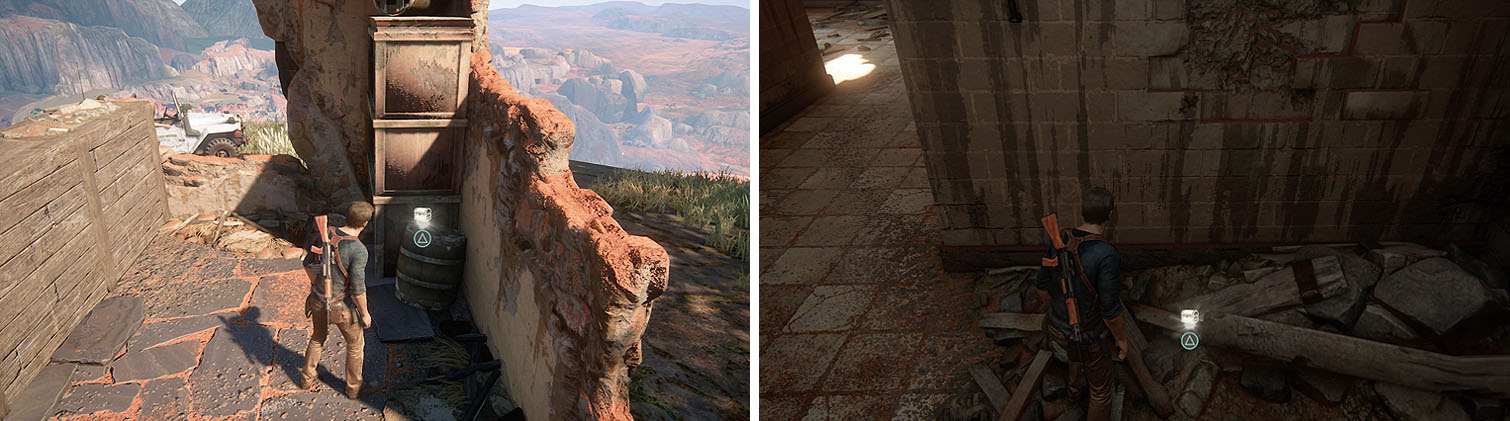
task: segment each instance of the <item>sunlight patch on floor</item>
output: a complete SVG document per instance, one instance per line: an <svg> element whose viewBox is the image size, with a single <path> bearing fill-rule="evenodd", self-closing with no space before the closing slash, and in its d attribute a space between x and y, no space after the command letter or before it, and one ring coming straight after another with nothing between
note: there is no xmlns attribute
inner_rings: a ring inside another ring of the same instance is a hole
<svg viewBox="0 0 1510 421"><path fill-rule="evenodd" d="M876 66L870 63L860 54L844 54L825 63L826 72L833 77L835 84L860 78L872 72Z"/></svg>

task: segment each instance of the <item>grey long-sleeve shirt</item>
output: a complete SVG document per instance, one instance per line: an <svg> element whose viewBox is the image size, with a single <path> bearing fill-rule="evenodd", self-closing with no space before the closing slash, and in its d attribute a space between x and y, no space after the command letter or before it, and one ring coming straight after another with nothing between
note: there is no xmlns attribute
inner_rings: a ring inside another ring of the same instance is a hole
<svg viewBox="0 0 1510 421"><path fill-rule="evenodd" d="M343 240L337 244L340 262L346 268L346 273L350 275L350 280L338 269L332 268L330 276L331 280L331 288L337 291L347 291L348 295L352 296L365 294L366 290L365 280L366 268L370 254L364 244L359 241ZM323 298L325 294L323 282L313 282L311 291L318 298ZM305 265L319 265L321 256L307 252L304 261ZM311 246L318 244L317 233L311 233L305 243ZM333 234L344 236L351 235L336 227ZM349 283L350 289L346 289Z"/></svg>

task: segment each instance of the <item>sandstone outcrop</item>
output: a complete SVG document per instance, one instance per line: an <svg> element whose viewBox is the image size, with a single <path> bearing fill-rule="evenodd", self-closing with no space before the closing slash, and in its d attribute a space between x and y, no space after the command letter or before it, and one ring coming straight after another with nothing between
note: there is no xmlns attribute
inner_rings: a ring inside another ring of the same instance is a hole
<svg viewBox="0 0 1510 421"><path fill-rule="evenodd" d="M364 199L371 188L369 177L371 157L371 109L366 98L373 81L368 54L353 53L371 50L368 17L373 5L366 2L336 2L327 7L300 7L304 2L256 0L255 4L263 31L267 36L280 43L289 56L288 64L279 63L280 76L289 80L285 92L288 102L289 137L298 154L305 158L314 181L316 196L335 204Z"/></svg>
<svg viewBox="0 0 1510 421"><path fill-rule="evenodd" d="M0 91L70 95L97 89L120 89L135 81L156 79L176 75L175 71L163 64L158 48L145 40L127 35L121 29L81 25L28 16L12 15L0 19L0 68Z"/></svg>

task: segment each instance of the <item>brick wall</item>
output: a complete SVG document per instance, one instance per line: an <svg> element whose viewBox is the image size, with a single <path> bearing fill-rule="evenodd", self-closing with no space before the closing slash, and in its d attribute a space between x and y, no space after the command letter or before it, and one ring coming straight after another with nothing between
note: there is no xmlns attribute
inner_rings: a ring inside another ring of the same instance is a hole
<svg viewBox="0 0 1510 421"><path fill-rule="evenodd" d="M1020 0L1024 22L1008 23L1007 1L890 2L888 7L941 221L945 256L1036 247L1046 241L1037 218L1056 211L1065 225L1079 224L1078 205L1081 186L1106 186L1118 197L1114 242L1143 244L1348 241L1373 237L1421 241L1474 239L1486 209L1463 201L1489 197L1494 157L1504 161L1510 115L1509 4L1500 0L1295 2L1293 7L1274 7L1235 1L1124 0L1118 1Z"/></svg>
<svg viewBox="0 0 1510 421"><path fill-rule="evenodd" d="M0 262L0 370L0 388L5 401L14 402L21 390L35 377L76 324L113 289L123 272L130 268L165 217L166 199L150 105L146 102L118 102L118 108L59 134L0 140L0 198Z"/></svg>
<svg viewBox="0 0 1510 421"><path fill-rule="evenodd" d="M760 1L760 110L761 132L768 131L785 121L824 94L833 86L833 79L827 75L802 0Z"/></svg>

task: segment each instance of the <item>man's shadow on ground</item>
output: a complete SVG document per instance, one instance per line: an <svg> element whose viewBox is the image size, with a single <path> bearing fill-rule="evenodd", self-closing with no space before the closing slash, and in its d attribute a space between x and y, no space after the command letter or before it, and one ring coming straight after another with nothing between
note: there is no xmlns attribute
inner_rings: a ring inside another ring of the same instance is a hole
<svg viewBox="0 0 1510 421"><path fill-rule="evenodd" d="M216 334L228 334L233 342L239 345L247 358L263 366L277 365L289 380L292 387L300 388L301 371L306 361L303 349L297 350L288 348L268 334L268 329L230 329L229 326L256 326L246 320L258 320L261 313L260 307L253 306L236 316L227 315L217 316L225 326L218 328ZM366 381L385 384L386 364L374 364L372 355L387 355L387 347L370 334L370 329L364 329L364 347L363 376ZM337 375L324 363L317 366L317 380L336 394L342 394L341 399L345 399L345 383L341 375ZM339 361L344 361L346 348L343 337L338 341L342 346L334 346L331 336L341 337L340 331L330 325L327 339L321 355L337 355ZM375 393L357 400L380 413L386 402L386 393ZM281 335L303 334L306 345L311 333L308 318L303 325L282 329ZM259 348L266 349L267 343L272 345L272 352L267 354L258 352ZM270 381L270 387L278 387L277 378Z"/></svg>

